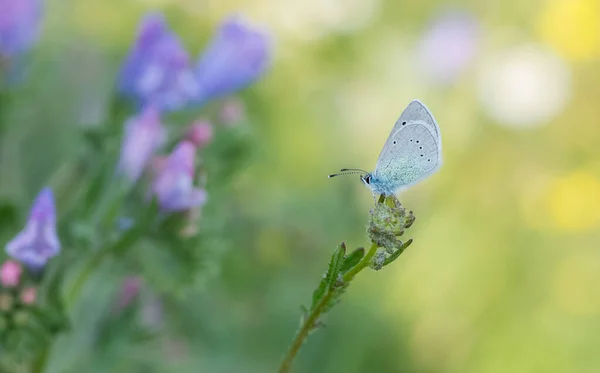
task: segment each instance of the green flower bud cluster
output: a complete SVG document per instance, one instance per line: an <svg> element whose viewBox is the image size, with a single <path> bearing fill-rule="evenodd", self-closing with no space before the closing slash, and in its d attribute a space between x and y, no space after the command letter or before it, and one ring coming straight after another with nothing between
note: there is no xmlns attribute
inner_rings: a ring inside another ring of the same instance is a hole
<svg viewBox="0 0 600 373"><path fill-rule="evenodd" d="M378 270L395 260L412 242L412 239L404 242L398 238L416 221L412 211L407 211L398 200L395 196L388 196L382 203L381 199L370 212L370 217L367 231L371 242L384 250L377 253L374 257L371 264L372 268Z"/></svg>

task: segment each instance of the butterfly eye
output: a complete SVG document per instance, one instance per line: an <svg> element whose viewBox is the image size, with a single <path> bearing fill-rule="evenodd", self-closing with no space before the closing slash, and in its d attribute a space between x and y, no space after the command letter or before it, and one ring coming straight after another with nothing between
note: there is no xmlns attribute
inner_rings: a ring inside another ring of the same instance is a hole
<svg viewBox="0 0 600 373"><path fill-rule="evenodd" d="M402 122L403 127L405 124L406 126L406 121Z"/></svg>
<svg viewBox="0 0 600 373"><path fill-rule="evenodd" d="M396 144L396 141L393 141L393 144Z"/></svg>

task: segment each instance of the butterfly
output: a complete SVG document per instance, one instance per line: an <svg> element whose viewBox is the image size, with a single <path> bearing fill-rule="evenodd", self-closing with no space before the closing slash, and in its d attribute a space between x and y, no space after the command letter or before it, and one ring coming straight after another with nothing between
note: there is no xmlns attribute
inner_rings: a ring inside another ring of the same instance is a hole
<svg viewBox="0 0 600 373"><path fill-rule="evenodd" d="M378 158L375 170L370 173L361 169L342 169L340 173L329 175L331 177L354 174L360 174L360 180L371 189L374 194L390 196L407 187L415 184L431 175L439 169L442 163L441 136L439 127L433 116L424 104L417 100L413 100L402 113L393 128Z"/></svg>

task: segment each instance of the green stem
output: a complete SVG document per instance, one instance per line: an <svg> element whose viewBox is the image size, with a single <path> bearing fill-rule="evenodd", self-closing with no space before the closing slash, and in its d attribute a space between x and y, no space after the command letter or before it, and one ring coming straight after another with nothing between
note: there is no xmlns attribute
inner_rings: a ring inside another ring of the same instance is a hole
<svg viewBox="0 0 600 373"><path fill-rule="evenodd" d="M118 255L122 253L125 248L134 244L141 236L145 231L155 214L153 210L157 208L154 203L144 216L144 219L138 227L133 228L127 232L116 242L112 245L101 247L85 265L74 282L73 286L66 296L65 304L66 308L70 308L79 296L83 287L93 272L94 269L98 267L107 256L113 253ZM35 373L43 373L46 367L48 358L53 347L53 342L50 342L35 361L32 372Z"/></svg>
<svg viewBox="0 0 600 373"><path fill-rule="evenodd" d="M377 244L373 243L368 251L361 261L343 276L344 283L351 281L357 274L365 268L371 264L371 260L376 253L378 248Z"/></svg>
<svg viewBox="0 0 600 373"><path fill-rule="evenodd" d="M71 307L77 298L80 293L83 286L87 281L89 277L92 273L94 269L98 267L102 261L111 251L106 248L100 248L94 255L86 264L77 277L71 289L66 297L66 308Z"/></svg>
<svg viewBox="0 0 600 373"><path fill-rule="evenodd" d="M104 258L110 251L105 248L102 248L88 261L75 281L73 286L66 297L66 308L70 308L77 298L83 286L84 285L94 269L101 263ZM53 347L53 341L51 341L44 349L35 362L32 368L32 373L44 373L50 353Z"/></svg>
<svg viewBox="0 0 600 373"><path fill-rule="evenodd" d="M334 291L328 290L306 318L303 323L278 370L279 373L285 373L289 372L294 359L321 315L334 294ZM361 271L370 265L371 260L376 253L378 248L377 244L373 243L368 251L361 261L343 276L344 283L348 283Z"/></svg>
<svg viewBox="0 0 600 373"><path fill-rule="evenodd" d="M84 285L93 272L110 253L122 251L124 246L133 244L142 233L141 229L136 229L135 231L129 232L122 237L114 245L101 247L85 265L77 277L65 300L66 308L70 308L79 296ZM107 199L107 193L103 194L99 203L101 207L96 211L92 213L92 221L96 226L101 221L106 226L110 227L114 221L117 211L118 203L122 203L123 192L122 185L118 184L119 191L115 192L112 182L107 190L113 192L112 199ZM54 341L51 341L43 350L33 364L32 369L32 373L43 373L46 369L47 364L52 350ZM120 127L126 111L119 101L115 100L110 113L112 129ZM0 114L3 114L7 105L7 94L3 92L0 78ZM0 115L0 135L4 125L3 115ZM149 220L151 214L145 214L145 221ZM0 69L2 62L0 59Z"/></svg>
<svg viewBox="0 0 600 373"><path fill-rule="evenodd" d="M325 295L321 299L310 312L310 314L304 320L301 327L295 337L277 372L279 373L286 373L290 371L292 363L311 331L313 330L321 315L334 294L333 289L329 289ZM379 246L375 243L372 243L371 247L364 257L350 270L343 275L343 282L348 284L357 274L370 265L372 259L377 252ZM381 194L378 199L377 203L384 203L386 199L385 195Z"/></svg>
<svg viewBox="0 0 600 373"><path fill-rule="evenodd" d="M32 368L32 373L43 373L45 369L47 362L52 346L52 342L48 344L48 345L42 352L39 357L35 362Z"/></svg>
<svg viewBox="0 0 600 373"><path fill-rule="evenodd" d="M288 373L295 357L319 318L325 307L333 295L333 291L328 291L321 299L313 309L308 317L304 321L302 326L298 332L283 361L278 371L280 373Z"/></svg>

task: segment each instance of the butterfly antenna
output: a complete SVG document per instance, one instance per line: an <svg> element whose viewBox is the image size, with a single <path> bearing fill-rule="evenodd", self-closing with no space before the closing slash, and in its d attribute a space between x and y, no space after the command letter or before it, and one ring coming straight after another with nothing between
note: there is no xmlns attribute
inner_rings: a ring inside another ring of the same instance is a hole
<svg viewBox="0 0 600 373"><path fill-rule="evenodd" d="M359 171L364 173L368 173L369 172L362 169L354 168L344 168L340 170L341 172L352 171Z"/></svg>
<svg viewBox="0 0 600 373"><path fill-rule="evenodd" d="M332 178L332 177L349 175L358 174L367 174L368 172L362 170L358 171L360 170L344 171L347 170L351 170L349 169L343 169L341 173L332 174L328 175L328 178Z"/></svg>

